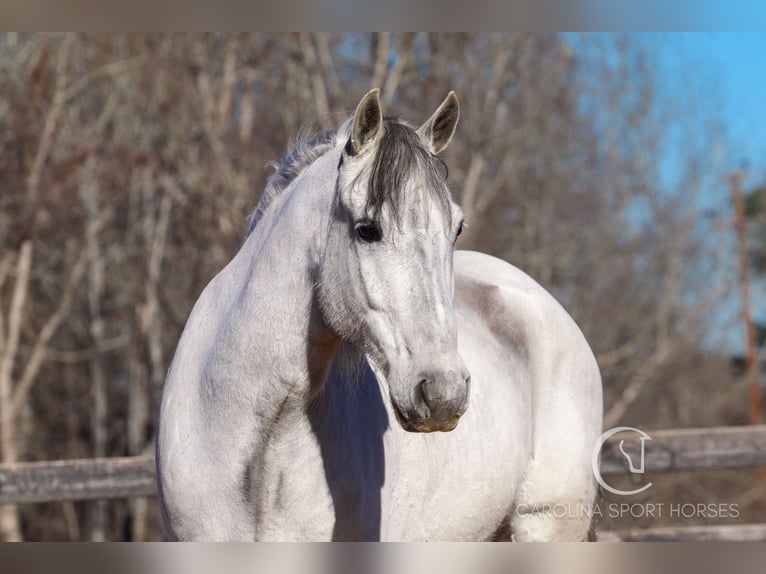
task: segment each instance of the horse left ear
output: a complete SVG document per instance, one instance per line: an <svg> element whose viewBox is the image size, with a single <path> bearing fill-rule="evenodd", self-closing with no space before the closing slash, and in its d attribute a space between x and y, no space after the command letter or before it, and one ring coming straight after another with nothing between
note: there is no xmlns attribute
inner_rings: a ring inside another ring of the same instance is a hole
<svg viewBox="0 0 766 574"><path fill-rule="evenodd" d="M450 141L453 135L457 125L459 117L459 104L458 99L454 91L451 91L429 120L424 123L418 130L418 134L429 144L432 153L437 154L446 148Z"/></svg>

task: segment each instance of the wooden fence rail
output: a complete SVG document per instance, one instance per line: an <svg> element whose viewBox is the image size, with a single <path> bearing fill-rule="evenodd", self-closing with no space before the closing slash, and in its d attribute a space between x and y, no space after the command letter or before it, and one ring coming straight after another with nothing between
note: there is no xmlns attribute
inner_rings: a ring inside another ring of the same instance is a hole
<svg viewBox="0 0 766 574"><path fill-rule="evenodd" d="M661 473L713 469L724 469L766 467L766 425L666 430L649 432L650 440L645 441L645 473ZM603 446L601 460L601 476L625 474L628 472L628 462L619 450L620 440L625 440L623 448L635 464L641 459L641 442L636 432L627 432L612 436Z"/></svg>
<svg viewBox="0 0 766 574"><path fill-rule="evenodd" d="M21 463L0 466L0 504L17 503L35 503L68 500L90 500L99 499L156 496L155 461L150 457L126 457L121 458L91 459ZM651 440L645 441L644 468L645 473L660 473L697 470L766 467L766 425L654 431L649 433ZM623 448L636 466L641 459L641 442L635 433L620 433L607 440L602 450L601 472L602 476L628 474L628 462L619 449L620 440L624 440Z"/></svg>
<svg viewBox="0 0 766 574"><path fill-rule="evenodd" d="M0 465L0 504L9 503L35 503L68 500L87 500L155 496L157 492L155 466L154 459L150 457L125 457L118 458L86 459L21 463L10 465Z"/></svg>

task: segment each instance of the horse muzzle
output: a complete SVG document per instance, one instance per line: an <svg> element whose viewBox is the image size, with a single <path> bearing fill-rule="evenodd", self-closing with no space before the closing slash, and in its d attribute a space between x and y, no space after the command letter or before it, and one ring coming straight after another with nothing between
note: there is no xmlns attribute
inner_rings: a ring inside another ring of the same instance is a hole
<svg viewBox="0 0 766 574"><path fill-rule="evenodd" d="M417 376L411 403L402 408L392 396L393 407L398 420L404 430L411 432L431 432L440 431L445 432L453 430L457 425L460 418L466 411L468 407L470 394L470 374L463 368L439 371L424 371Z"/></svg>

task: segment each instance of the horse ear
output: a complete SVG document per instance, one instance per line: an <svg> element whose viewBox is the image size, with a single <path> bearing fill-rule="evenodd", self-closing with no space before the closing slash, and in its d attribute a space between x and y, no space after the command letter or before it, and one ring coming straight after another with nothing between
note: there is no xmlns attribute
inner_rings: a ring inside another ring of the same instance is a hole
<svg viewBox="0 0 766 574"><path fill-rule="evenodd" d="M359 103L355 111L351 135L347 148L350 155L357 155L375 141L381 131L382 119L382 113L379 100L380 90L376 88L366 94Z"/></svg>
<svg viewBox="0 0 766 574"><path fill-rule="evenodd" d="M437 154L446 148L450 141L453 135L457 125L459 117L459 104L458 99L454 91L451 91L429 120L424 123L418 130L418 134L429 144L432 153Z"/></svg>

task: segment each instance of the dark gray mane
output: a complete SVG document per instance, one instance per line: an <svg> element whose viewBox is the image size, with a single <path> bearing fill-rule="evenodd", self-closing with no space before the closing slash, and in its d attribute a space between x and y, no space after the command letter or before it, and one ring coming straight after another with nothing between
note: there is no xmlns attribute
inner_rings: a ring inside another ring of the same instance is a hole
<svg viewBox="0 0 766 574"><path fill-rule="evenodd" d="M378 217L384 205L389 205L394 219L400 223L404 187L407 181L417 169L425 180L418 192L428 192L436 199L441 210L447 218L451 220L450 196L446 185L447 171L446 164L427 149L414 129L393 116L385 116L383 124L383 132L370 169L362 172L368 179L368 194L367 211L373 219ZM340 137L348 137L349 118L339 130L313 134L307 131L300 134L279 161L268 163L275 168L275 173L269 177L262 197L250 219L249 234L275 198L279 196L301 172L320 157L337 145Z"/></svg>
<svg viewBox="0 0 766 574"><path fill-rule="evenodd" d="M260 200L250 219L248 235L252 232L256 224L273 200L280 195L303 170L336 145L338 134L345 132L346 122L341 129L328 131L318 134L313 134L308 130L302 130L278 162L271 161L266 165L275 168L275 172L268 178L266 187Z"/></svg>

